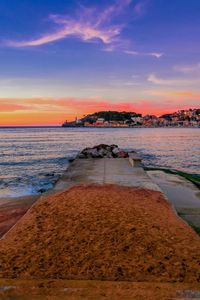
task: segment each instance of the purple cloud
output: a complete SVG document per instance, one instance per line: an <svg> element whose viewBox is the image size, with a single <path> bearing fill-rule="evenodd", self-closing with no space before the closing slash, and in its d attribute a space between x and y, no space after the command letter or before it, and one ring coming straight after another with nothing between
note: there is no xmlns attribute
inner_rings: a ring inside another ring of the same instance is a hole
<svg viewBox="0 0 200 300"><path fill-rule="evenodd" d="M86 7L82 6L74 17L62 15L50 15L49 20L55 24L56 28L54 32L46 33L35 38L34 37L27 40L17 41L13 41L13 40L6 42L6 45L12 47L35 47L46 44L65 39L71 37L75 37L85 42L89 42L100 41L104 46L104 51L110 52L118 50L130 55L147 55L159 58L164 54L155 52L145 53L141 53L130 50L129 41L123 39L121 36L122 31L126 24L117 24L113 25L113 19L127 11L127 8L132 4L133 0L115 0L114 4L108 6L103 10L99 11L98 7ZM140 15L146 5L147 1L137 3L134 7L134 11L136 15Z"/></svg>
<svg viewBox="0 0 200 300"><path fill-rule="evenodd" d="M57 31L53 33L48 33L38 38L24 41L8 41L7 45L15 47L37 46L45 44L64 39L68 37L73 36L77 37L84 41L90 41L95 39L99 39L100 40L105 44L110 44L114 39L114 38L118 36L120 32L120 28L116 26L104 29L103 28L99 28L95 26L91 26L91 24L83 22L78 22L74 20L67 20L63 23L62 18L60 24L63 24L63 27Z"/></svg>
<svg viewBox="0 0 200 300"><path fill-rule="evenodd" d="M117 40L121 32L123 27L121 24L117 25L111 25L111 19L121 13L125 8L131 4L132 0L117 0L114 5L111 5L99 13L99 10L96 8L91 8L81 7L81 11L73 18L69 16L54 15L50 15L49 19L59 26L59 29L52 33L46 33L37 38L33 38L29 40L19 41L8 41L7 44L9 46L16 47L37 46L49 43L63 39L73 36L77 37L84 41L91 41L95 39L99 40L104 44L110 44Z"/></svg>
<svg viewBox="0 0 200 300"><path fill-rule="evenodd" d="M117 0L114 5L112 5L107 8L99 15L97 23L100 24L104 24L102 23L106 22L110 21L113 17L118 15L122 13L124 9L128 7L132 2L132 0Z"/></svg>

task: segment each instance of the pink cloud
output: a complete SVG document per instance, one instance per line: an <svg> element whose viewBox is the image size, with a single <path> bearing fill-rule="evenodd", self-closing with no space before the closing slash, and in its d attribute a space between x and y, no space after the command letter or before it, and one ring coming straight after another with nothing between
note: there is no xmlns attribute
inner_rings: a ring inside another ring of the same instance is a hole
<svg viewBox="0 0 200 300"><path fill-rule="evenodd" d="M13 112L21 110L25 110L26 109L24 105L23 104L19 104L14 101L14 102L7 99L6 99L2 102L1 100L0 105L0 112Z"/></svg>
<svg viewBox="0 0 200 300"><path fill-rule="evenodd" d="M185 109L198 107L198 102L195 101L190 105L188 99L184 98L181 102L175 98L168 98L163 101L162 99L155 101L142 99L138 101L134 101L121 102L117 103L102 99L89 99L67 98L38 98L30 99L1 99L0 106L0 111L9 113L13 114L13 118L19 114L23 112L23 116L24 118L29 115L38 116L42 119L47 120L46 123L48 123L48 115L51 114L51 123L59 123L65 118L70 120L76 117L81 117L85 114L88 114L103 110L129 111L133 111L144 114L151 114L160 115L164 113L172 112L181 109ZM17 103L20 101L20 104Z"/></svg>
<svg viewBox="0 0 200 300"><path fill-rule="evenodd" d="M108 44L112 42L114 38L118 36L120 32L120 27L114 26L116 27L111 27L106 29L95 27L97 26L92 26L91 24L79 21L70 20L66 20L64 24L63 24L63 28L53 33L46 34L38 38L25 41L10 41L7 43L9 46L18 47L33 46L37 46L49 43L56 41L61 40L68 37L73 36L77 37L84 41L90 41L96 39L97 39L101 40L104 44ZM64 22L61 20L62 24Z"/></svg>
<svg viewBox="0 0 200 300"><path fill-rule="evenodd" d="M123 39L121 35L124 28L127 24L118 24L112 25L112 20L121 14L128 11L126 9L132 4L133 0L115 0L114 4L108 6L102 10L97 7L87 7L81 6L81 8L73 17L68 15L50 15L49 20L55 24L55 28L53 32L49 32L39 35L39 37L18 41L12 40L5 42L6 45L10 47L36 47L54 42L72 37L78 38L84 42L89 42L100 41L104 46L104 50L108 52L119 50L130 55L144 55L159 58L164 54L157 52L140 53L135 51L129 51L129 41ZM134 12L137 16L142 14L142 13L146 7L147 0L142 2L137 3L134 8Z"/></svg>
<svg viewBox="0 0 200 300"><path fill-rule="evenodd" d="M132 3L132 0L117 0L114 5L112 5L107 8L101 13L97 19L97 24L102 24L102 23L110 21L110 19L119 14L127 7Z"/></svg>
<svg viewBox="0 0 200 300"><path fill-rule="evenodd" d="M126 7L133 1L131 0L119 0L113 5L109 6L104 10L100 12L95 8L90 8L82 7L78 14L73 19L71 16L51 15L50 14L49 19L59 26L59 29L52 33L47 33L42 35L38 38L33 38L29 40L19 41L8 41L7 44L8 46L17 47L38 46L46 44L67 38L71 36L74 36L84 41L91 41L95 39L99 40L105 44L110 44L119 37L123 27L122 25L116 25L114 26L110 25L110 19L119 14Z"/></svg>

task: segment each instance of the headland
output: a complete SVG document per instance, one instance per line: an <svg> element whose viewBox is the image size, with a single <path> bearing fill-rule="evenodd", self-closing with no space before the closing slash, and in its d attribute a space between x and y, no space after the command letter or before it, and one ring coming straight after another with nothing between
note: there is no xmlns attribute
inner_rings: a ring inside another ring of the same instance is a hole
<svg viewBox="0 0 200 300"><path fill-rule="evenodd" d="M73 121L65 121L62 125L62 127L76 127L99 128L138 128L154 127L152 128L161 127L196 127L196 128L200 127L200 108L194 109L182 110L175 112L161 115L160 117L154 115L148 114L144 116L140 113L132 112L106 111L102 111L87 115Z"/></svg>

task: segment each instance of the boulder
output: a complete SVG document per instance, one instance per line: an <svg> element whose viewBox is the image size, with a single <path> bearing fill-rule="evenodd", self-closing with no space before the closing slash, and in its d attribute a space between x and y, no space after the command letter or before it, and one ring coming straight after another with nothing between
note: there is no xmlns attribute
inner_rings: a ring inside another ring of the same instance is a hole
<svg viewBox="0 0 200 300"><path fill-rule="evenodd" d="M118 152L117 157L120 158L127 158L129 156L127 152L121 150L121 151Z"/></svg>
<svg viewBox="0 0 200 300"><path fill-rule="evenodd" d="M86 158L85 154L81 153L78 155L78 158L82 159Z"/></svg>
<svg viewBox="0 0 200 300"><path fill-rule="evenodd" d="M111 158L123 158L128 157L128 152L125 151L120 149L119 148L117 145L112 145L100 144L90 148L86 148L81 151L77 157L82 159L93 158L104 158L102 157Z"/></svg>
<svg viewBox="0 0 200 300"><path fill-rule="evenodd" d="M116 147L112 149L112 153L115 155L119 155L118 154L120 151L121 150L117 147Z"/></svg>

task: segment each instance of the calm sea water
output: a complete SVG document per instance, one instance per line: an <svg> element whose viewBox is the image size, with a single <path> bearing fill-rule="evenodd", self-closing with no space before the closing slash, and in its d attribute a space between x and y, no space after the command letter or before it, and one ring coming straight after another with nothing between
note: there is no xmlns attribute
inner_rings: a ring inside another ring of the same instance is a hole
<svg viewBox="0 0 200 300"><path fill-rule="evenodd" d="M135 150L140 153L146 166L155 166L173 168L193 173L200 174L200 129L182 128L146 128L106 129L96 128L92 129L78 128L0 128L0 198L7 196L12 197L24 195L39 194L41 189L45 190L53 187L54 183L67 167L69 158L73 157L83 148L89 146L93 146L100 143L117 144L121 147Z"/></svg>

